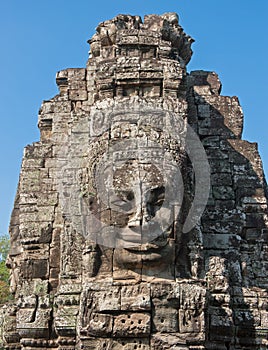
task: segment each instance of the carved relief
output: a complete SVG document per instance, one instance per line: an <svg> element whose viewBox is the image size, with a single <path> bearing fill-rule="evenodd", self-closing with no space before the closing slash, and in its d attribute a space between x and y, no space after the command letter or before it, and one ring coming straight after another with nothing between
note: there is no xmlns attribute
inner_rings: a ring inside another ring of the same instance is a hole
<svg viewBox="0 0 268 350"><path fill-rule="evenodd" d="M81 349L152 349L217 350L264 349L267 345L267 281L265 268L267 264L267 207L266 184L257 147L241 139L243 116L237 98L220 96L221 84L216 73L199 71L186 74L186 65L190 59L192 39L183 32L176 14L168 13L161 16L147 15L143 22L139 16L120 15L99 25L90 42L90 55L86 69L67 69L56 74L60 93L52 99L43 103L39 115L41 141L26 148L22 165L21 176L10 227L11 247L7 263L11 270L11 290L16 298L4 309L3 334L5 349L52 349L67 350Z"/></svg>

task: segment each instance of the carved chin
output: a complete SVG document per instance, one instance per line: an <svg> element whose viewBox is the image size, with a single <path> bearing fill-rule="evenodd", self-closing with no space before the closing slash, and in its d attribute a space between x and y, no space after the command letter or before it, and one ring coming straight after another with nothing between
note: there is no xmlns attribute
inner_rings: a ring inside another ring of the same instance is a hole
<svg viewBox="0 0 268 350"><path fill-rule="evenodd" d="M173 261L174 253L174 240L169 240L165 246L156 246L158 245L148 243L131 249L126 248L120 249L115 249L114 254L114 260L117 266L121 268L129 269L133 269L144 268L148 267L151 269L158 269L160 265L162 266L166 266L170 265Z"/></svg>

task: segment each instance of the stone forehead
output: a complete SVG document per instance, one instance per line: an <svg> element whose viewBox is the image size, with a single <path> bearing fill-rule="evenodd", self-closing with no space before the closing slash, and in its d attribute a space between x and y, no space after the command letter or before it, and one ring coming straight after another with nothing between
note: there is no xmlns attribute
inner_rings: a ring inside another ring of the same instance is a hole
<svg viewBox="0 0 268 350"><path fill-rule="evenodd" d="M123 99L116 102L110 100L108 104L98 102L92 107L89 115L90 121L90 125L92 136L95 136L94 130L99 128L103 132L110 128L114 128L117 126L130 126L147 127L148 132L150 127L153 130L166 131L171 133L176 127L176 132L180 133L184 131L186 126L187 120L185 113L187 105L182 103L180 107L178 105L178 111L174 110L164 110L163 105L153 106L151 105L144 100L140 99ZM88 126L87 123L85 126L85 132Z"/></svg>
<svg viewBox="0 0 268 350"><path fill-rule="evenodd" d="M141 163L137 161L130 161L126 163L115 169L113 176L113 183L116 189L130 188L136 185L141 184L145 185L146 184L151 188L158 186L164 185L163 169L159 169L156 165L148 163L147 164Z"/></svg>

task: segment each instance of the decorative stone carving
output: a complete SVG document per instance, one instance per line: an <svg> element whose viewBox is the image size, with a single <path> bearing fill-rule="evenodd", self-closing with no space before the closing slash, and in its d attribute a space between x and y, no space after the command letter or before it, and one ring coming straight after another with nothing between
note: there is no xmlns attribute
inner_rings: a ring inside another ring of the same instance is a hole
<svg viewBox="0 0 268 350"><path fill-rule="evenodd" d="M202 71L186 72L186 66L191 57L191 39L184 32L175 13L161 15L147 15L143 22L139 16L120 15L99 25L96 33L90 41L90 55L86 68L69 69L56 73L59 95L42 104L39 114L40 142L26 147L23 160L19 185L10 225L11 247L7 263L11 270L11 289L15 299L3 309L1 318L5 349L41 349L109 349L254 350L267 348L268 327L267 306L267 265L268 239L267 187L256 145L242 140L243 116L237 97L220 96L221 83L216 73Z"/></svg>

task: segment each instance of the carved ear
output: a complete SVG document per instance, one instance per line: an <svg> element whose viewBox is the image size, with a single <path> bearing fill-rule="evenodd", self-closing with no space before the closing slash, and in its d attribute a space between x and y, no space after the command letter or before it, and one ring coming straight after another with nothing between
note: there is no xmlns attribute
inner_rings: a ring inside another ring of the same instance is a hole
<svg viewBox="0 0 268 350"><path fill-rule="evenodd" d="M195 175L195 191L194 200L188 214L183 227L183 233L189 232L197 223L201 217L206 206L209 197L210 189L210 166L207 157L206 153L201 142L199 138L192 128L188 124L187 128L186 143L186 151L192 163L193 170Z"/></svg>

